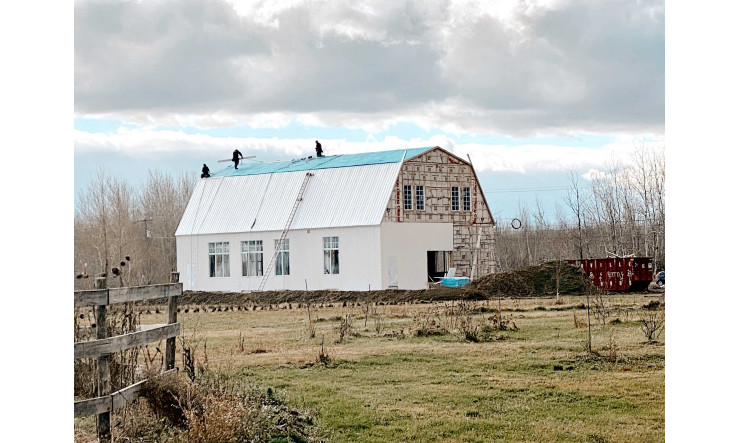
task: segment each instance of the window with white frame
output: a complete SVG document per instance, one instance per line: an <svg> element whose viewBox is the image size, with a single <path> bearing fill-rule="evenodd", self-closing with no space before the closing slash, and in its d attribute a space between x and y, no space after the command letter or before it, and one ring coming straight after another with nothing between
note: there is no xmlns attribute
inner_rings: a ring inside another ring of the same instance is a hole
<svg viewBox="0 0 738 443"><path fill-rule="evenodd" d="M290 275L289 260L289 239L284 239L280 247L278 238L274 240L275 250L278 250L277 254L275 266L275 275Z"/></svg>
<svg viewBox="0 0 738 443"><path fill-rule="evenodd" d="M339 274L339 237L335 236L333 237L323 237L324 263L324 274Z"/></svg>
<svg viewBox="0 0 738 443"><path fill-rule="evenodd" d="M241 241L242 265L242 276L263 276L263 245L261 240L256 240L252 241Z"/></svg>
<svg viewBox="0 0 738 443"><path fill-rule="evenodd" d="M209 273L210 277L230 277L229 256L229 242L208 242L209 262Z"/></svg>
<svg viewBox="0 0 738 443"><path fill-rule="evenodd" d="M404 185L403 188L403 193L404 209L407 210L412 210L413 206L412 199L412 186L408 185Z"/></svg>
<svg viewBox="0 0 738 443"><path fill-rule="evenodd" d="M455 186L451 188L451 196L452 208L450 208L454 211L459 211L460 209L459 191L459 187Z"/></svg>
<svg viewBox="0 0 738 443"><path fill-rule="evenodd" d="M468 187L464 187L462 196L463 200L463 210L466 211L471 211L471 197L470 188Z"/></svg>
<svg viewBox="0 0 738 443"><path fill-rule="evenodd" d="M425 201L424 186L416 186L415 188L416 204L416 209L419 210L425 210Z"/></svg>

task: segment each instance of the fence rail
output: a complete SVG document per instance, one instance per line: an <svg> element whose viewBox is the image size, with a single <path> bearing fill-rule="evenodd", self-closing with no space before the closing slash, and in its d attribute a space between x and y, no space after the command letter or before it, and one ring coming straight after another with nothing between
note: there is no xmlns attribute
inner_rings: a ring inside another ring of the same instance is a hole
<svg viewBox="0 0 738 443"><path fill-rule="evenodd" d="M144 286L103 289L75 291L74 296L74 306L79 307L105 305L137 301L143 301L182 295L182 283L171 283L169 284L163 284Z"/></svg>
<svg viewBox="0 0 738 443"><path fill-rule="evenodd" d="M160 326L140 331L107 338L83 342L74 343L74 359L97 357L111 354L132 348L178 336L180 332L180 327L179 323Z"/></svg>
<svg viewBox="0 0 738 443"><path fill-rule="evenodd" d="M95 306L97 318L97 340L74 343L74 359L98 358L98 397L75 401L74 406L75 418L97 414L97 428L98 440L102 442L111 442L110 412L125 405L139 397L143 387L149 380L143 380L110 394L110 356L117 352L166 339L165 370L161 375L174 372L176 338L180 333L180 325L177 321L177 301L182 292L182 284L178 282L180 273L172 272L170 284L116 288L107 288L106 278L96 278L96 289L87 291L74 291L74 307ZM143 325L139 331L107 338L107 306L114 304L157 299L168 298L167 311L167 325Z"/></svg>
<svg viewBox="0 0 738 443"><path fill-rule="evenodd" d="M135 400L139 397L143 387L150 379L146 379L124 388L114 393L107 396L75 401L74 406L74 418L81 417L109 412L123 407L127 404ZM162 373L161 376L176 373L177 369L172 369Z"/></svg>

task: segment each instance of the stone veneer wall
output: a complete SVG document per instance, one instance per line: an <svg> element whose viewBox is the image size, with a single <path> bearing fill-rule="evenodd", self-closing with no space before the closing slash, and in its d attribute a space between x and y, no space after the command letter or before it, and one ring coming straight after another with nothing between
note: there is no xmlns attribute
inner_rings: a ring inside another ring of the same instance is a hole
<svg viewBox="0 0 738 443"><path fill-rule="evenodd" d="M470 277L475 256L477 260L475 278L498 271L494 245L494 222L472 168L470 164L437 148L404 162L384 216L382 222L453 222L454 228L453 248L450 267L457 267L456 275ZM425 210L415 210L415 186L424 186L425 196ZM404 210L403 189L405 185L412 185L413 210ZM463 187L469 187L471 194L471 211L463 211ZM452 186L459 186L459 211L452 210ZM475 247L479 238L479 249Z"/></svg>

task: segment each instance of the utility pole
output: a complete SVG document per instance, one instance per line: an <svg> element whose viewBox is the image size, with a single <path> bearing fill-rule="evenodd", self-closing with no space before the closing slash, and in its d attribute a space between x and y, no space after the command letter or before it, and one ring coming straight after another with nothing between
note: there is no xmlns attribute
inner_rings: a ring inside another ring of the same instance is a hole
<svg viewBox="0 0 738 443"><path fill-rule="evenodd" d="M147 222L150 221L154 221L151 219L145 218L141 220L138 220L138 222L143 222L144 224L145 234L145 238L149 239L151 236L149 229L148 231Z"/></svg>

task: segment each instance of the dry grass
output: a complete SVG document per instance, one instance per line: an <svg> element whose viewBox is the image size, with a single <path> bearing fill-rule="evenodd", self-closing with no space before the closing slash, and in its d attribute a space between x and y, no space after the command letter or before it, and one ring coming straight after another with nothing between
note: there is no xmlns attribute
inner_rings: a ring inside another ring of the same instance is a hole
<svg viewBox="0 0 738 443"><path fill-rule="evenodd" d="M455 329L444 335L417 336L418 319L447 311L449 302L372 305L371 316L381 315L381 329L366 321L355 321L340 343L341 326L347 317L366 320L366 307L343 302L313 304L310 310L314 336L305 333L308 320L306 304L274 305L269 309L204 310L201 305L183 305L179 317L186 335L196 327L207 339L207 354L211 369L257 387L274 389L293 407L315 409L318 423L333 441L550 441L664 441L664 332L656 342L645 342L639 319L649 311L643 307L655 298L642 295L607 296L612 320L604 326L592 318L593 354L586 354L586 312L581 297L562 297L563 303L557 305L555 299L502 299L502 316L515 324L518 330L496 330L491 339L473 343L462 336L464 325L490 321L497 311L497 301L470 301ZM143 323L161 323L164 319L163 311L158 314L143 314ZM322 352L330 357L326 364L315 364ZM574 327L573 314L577 323L585 322L585 328ZM464 323L467 314L472 323Z"/></svg>

